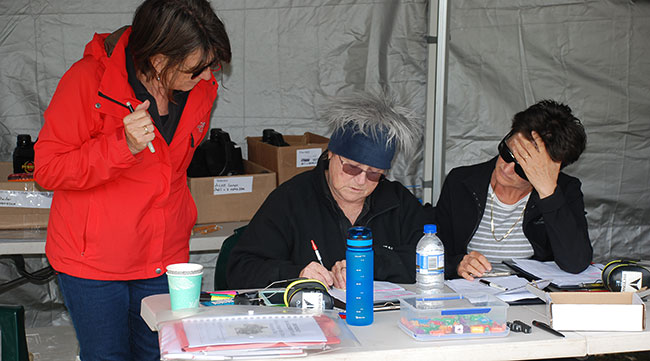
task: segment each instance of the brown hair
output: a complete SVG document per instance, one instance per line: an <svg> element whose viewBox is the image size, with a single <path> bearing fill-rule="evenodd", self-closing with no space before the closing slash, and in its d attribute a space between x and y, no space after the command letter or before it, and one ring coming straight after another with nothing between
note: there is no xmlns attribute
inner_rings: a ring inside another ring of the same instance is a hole
<svg viewBox="0 0 650 361"><path fill-rule="evenodd" d="M198 49L202 53L200 62L194 67L185 71L195 72L208 66L214 67L223 62L229 63L231 59L231 51L229 39L223 23L218 17L207 0L146 0L138 8L135 13L132 24L132 30L129 40L129 48L133 57L135 67L149 80L159 76L162 84L168 91L168 97L171 102L173 90L169 88L169 84L174 80L176 72L190 54ZM151 58L157 54L164 55L169 60L161 72L157 73L151 62Z"/></svg>

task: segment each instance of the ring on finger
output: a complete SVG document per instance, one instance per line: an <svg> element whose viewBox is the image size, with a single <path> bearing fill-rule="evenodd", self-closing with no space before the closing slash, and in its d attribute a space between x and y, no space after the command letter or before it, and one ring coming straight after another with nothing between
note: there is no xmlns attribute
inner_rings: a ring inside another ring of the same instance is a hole
<svg viewBox="0 0 650 361"><path fill-rule="evenodd" d="M143 126L145 133L145 135L149 133L149 130L147 126Z"/></svg>

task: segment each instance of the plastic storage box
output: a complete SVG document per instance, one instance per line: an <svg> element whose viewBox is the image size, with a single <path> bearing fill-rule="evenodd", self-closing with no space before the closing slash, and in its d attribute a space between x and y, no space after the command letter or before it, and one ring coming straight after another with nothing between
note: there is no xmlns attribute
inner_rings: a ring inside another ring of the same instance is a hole
<svg viewBox="0 0 650 361"><path fill-rule="evenodd" d="M400 298L400 309L401 315L399 323L399 327L416 340L421 341L464 338L508 336L509 330L506 325L508 304L489 294L469 294L465 295L453 294L439 294L435 295L418 295Z"/></svg>

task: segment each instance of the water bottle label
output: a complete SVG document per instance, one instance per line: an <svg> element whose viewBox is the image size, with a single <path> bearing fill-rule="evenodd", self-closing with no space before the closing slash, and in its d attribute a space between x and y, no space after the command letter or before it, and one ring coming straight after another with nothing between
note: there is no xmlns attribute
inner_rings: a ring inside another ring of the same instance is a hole
<svg viewBox="0 0 650 361"><path fill-rule="evenodd" d="M416 273L423 275L431 275L440 274L444 272L444 254L432 254L434 255L417 253L416 256Z"/></svg>

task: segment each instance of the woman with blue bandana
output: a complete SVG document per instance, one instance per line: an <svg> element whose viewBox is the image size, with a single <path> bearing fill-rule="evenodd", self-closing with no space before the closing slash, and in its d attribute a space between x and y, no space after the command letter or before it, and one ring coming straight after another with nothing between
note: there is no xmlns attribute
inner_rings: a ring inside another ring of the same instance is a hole
<svg viewBox="0 0 650 361"><path fill-rule="evenodd" d="M395 99L385 94L377 95L364 93L334 100L326 106L322 117L334 128L327 150L323 153L314 169L296 176L272 192L253 218L230 255L227 276L228 286L235 289L264 287L275 281L301 277L318 279L329 286L345 288L345 258L347 230L353 226L367 226L373 231L374 279L402 283L413 283L415 279L415 246L421 236L426 217L419 201L400 183L386 179L385 174L390 168L397 148L407 152L412 151L421 134L410 110L396 104ZM312 240L317 246L322 257L322 265L312 247Z"/></svg>

